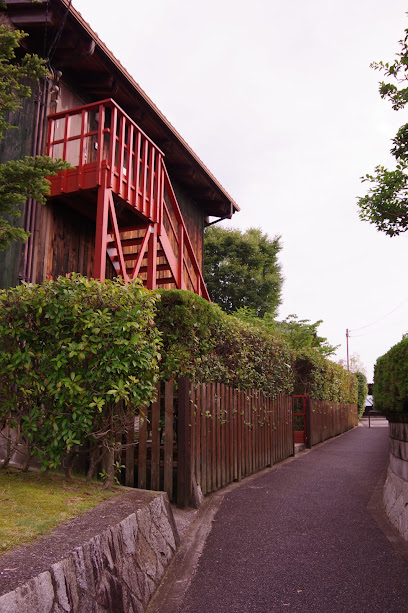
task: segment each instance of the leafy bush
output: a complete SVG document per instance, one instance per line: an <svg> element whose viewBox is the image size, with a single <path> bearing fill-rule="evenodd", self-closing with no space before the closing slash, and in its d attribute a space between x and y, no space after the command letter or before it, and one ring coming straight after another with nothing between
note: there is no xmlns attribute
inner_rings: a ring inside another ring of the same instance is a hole
<svg viewBox="0 0 408 613"><path fill-rule="evenodd" d="M408 338L404 338L399 343L394 346L384 355L377 360L374 371L374 385L373 389L374 405L375 410L382 412L408 412Z"/></svg>
<svg viewBox="0 0 408 613"><path fill-rule="evenodd" d="M95 443L104 449L113 450L118 444L125 429L128 412L136 407L143 407L152 400L158 375L160 338L153 321L157 295L146 290L138 283L126 285L119 279L102 282L74 275L47 281L40 285L24 285L0 292L0 336L2 344L0 359L0 417L2 422L18 429L29 441L32 453L38 457L44 467L56 467L61 461L62 457L87 441Z"/></svg>
<svg viewBox="0 0 408 613"><path fill-rule="evenodd" d="M293 377L291 369L291 354L287 343L276 335L270 334L224 313L218 306L210 303L191 292L176 290L162 290L156 320L157 326L162 334L163 345L160 375L163 380L175 379L180 376L186 376L201 382L212 381L219 381L240 389L257 388L272 396L282 393L291 393L293 386Z"/></svg>
<svg viewBox="0 0 408 613"><path fill-rule="evenodd" d="M358 383L358 398L357 402L358 406L358 414L360 418L363 414L365 409L366 400L368 393L367 377L361 372L357 372L355 375L357 379Z"/></svg>
<svg viewBox="0 0 408 613"><path fill-rule="evenodd" d="M336 402L353 403L357 403L357 397L358 383L355 375L347 371L341 366L325 358L315 349L303 349L295 354L293 366L295 378L295 394L308 394L313 398L317 400L327 400Z"/></svg>

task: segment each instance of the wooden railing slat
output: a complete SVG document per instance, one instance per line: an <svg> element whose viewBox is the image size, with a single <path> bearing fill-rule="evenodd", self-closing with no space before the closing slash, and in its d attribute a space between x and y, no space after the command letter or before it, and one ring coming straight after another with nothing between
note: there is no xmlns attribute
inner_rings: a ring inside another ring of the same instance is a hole
<svg viewBox="0 0 408 613"><path fill-rule="evenodd" d="M152 415L151 428L152 449L151 456L151 490L160 490L160 433L159 429L160 419L160 384L158 384L157 395L158 395L156 401L152 403L151 408Z"/></svg>
<svg viewBox="0 0 408 613"><path fill-rule="evenodd" d="M140 416L139 433L138 458L138 488L142 489L146 489L147 485L147 417L147 409L145 409L144 414Z"/></svg>

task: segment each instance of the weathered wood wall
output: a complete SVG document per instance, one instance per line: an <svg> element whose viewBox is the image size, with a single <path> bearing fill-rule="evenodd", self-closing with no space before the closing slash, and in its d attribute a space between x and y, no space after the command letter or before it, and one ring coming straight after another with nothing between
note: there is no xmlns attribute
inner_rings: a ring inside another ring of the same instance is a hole
<svg viewBox="0 0 408 613"><path fill-rule="evenodd" d="M350 404L340 403L310 399L309 404L310 418L308 438L308 446L313 446L330 438L343 433L358 425L358 409L356 404Z"/></svg>
<svg viewBox="0 0 408 613"><path fill-rule="evenodd" d="M187 194L177 181L173 180L170 174L170 178L186 227L201 270L203 269L203 251L204 229L204 214L203 212L193 198Z"/></svg>
<svg viewBox="0 0 408 613"><path fill-rule="evenodd" d="M95 238L95 223L77 211L55 199L50 201L47 205L41 208L40 217L40 227L34 264L34 273L33 282L41 282L48 276L66 275L66 273L77 272L85 276L92 276L94 258ZM106 272L106 278L112 278L116 275L108 257L107 259Z"/></svg>
<svg viewBox="0 0 408 613"><path fill-rule="evenodd" d="M187 380L180 380L178 393L174 392L172 381L160 389L158 399L140 419L135 433L131 424L127 434L127 444L136 441L136 446L127 448L125 461L126 465L126 485L155 490L162 489L167 491L170 499L183 506L189 505L191 490L193 480L205 495L286 458L294 454L293 429L293 409L291 397L279 395L274 401L255 390L243 392L221 384L209 383L196 386Z"/></svg>

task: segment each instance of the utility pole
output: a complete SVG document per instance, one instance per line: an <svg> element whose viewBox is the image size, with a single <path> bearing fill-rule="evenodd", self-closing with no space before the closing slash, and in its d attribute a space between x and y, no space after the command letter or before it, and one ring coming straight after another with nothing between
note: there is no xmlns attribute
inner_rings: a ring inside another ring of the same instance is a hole
<svg viewBox="0 0 408 613"><path fill-rule="evenodd" d="M346 342L347 360L347 369L349 372L349 331L350 330L346 329Z"/></svg>

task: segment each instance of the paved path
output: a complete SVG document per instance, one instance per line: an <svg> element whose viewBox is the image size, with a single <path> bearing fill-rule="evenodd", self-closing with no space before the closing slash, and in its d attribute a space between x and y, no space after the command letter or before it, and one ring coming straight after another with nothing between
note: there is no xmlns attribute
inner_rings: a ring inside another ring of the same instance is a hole
<svg viewBox="0 0 408 613"><path fill-rule="evenodd" d="M380 483L388 459L388 428L362 426L279 465L257 477L246 480L223 496L187 592L176 599L170 595L160 609L164 613L270 613L278 612L299 613L408 613L408 567L404 561L404 548L398 539L390 543L395 534L379 511ZM173 576L172 586L187 584L186 578ZM188 568L190 575L195 568Z"/></svg>

